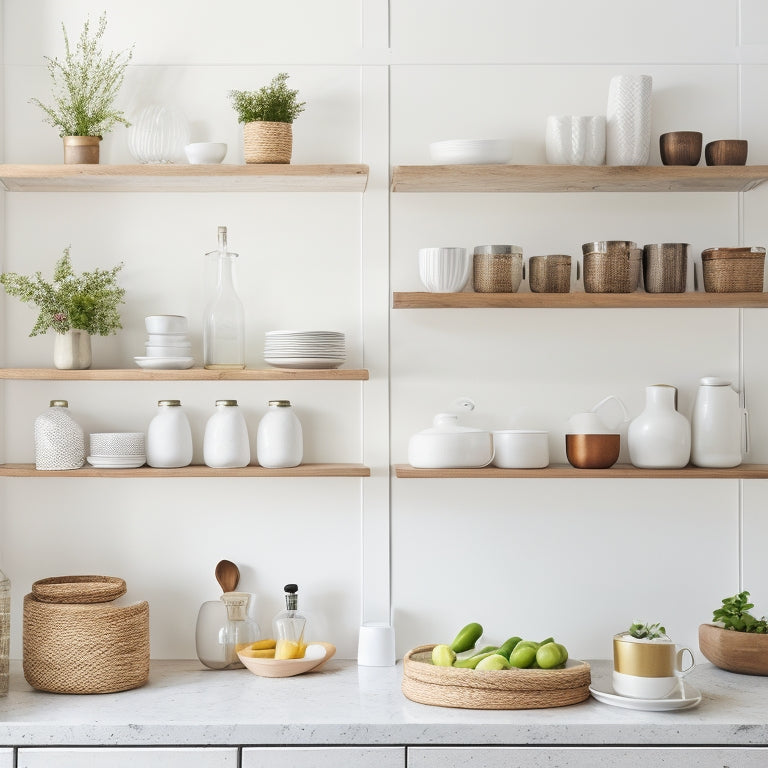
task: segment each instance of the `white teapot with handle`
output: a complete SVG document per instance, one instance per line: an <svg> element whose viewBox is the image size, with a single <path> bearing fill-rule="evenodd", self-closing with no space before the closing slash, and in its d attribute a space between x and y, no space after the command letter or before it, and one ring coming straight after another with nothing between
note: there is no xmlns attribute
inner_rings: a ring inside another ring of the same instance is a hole
<svg viewBox="0 0 768 768"><path fill-rule="evenodd" d="M622 400L615 396L609 395L596 404L590 411L575 414L569 418L567 432L570 434L618 434L618 427L609 427L597 412L603 405L613 400L619 405L623 415L623 423L631 421L626 408Z"/></svg>
<svg viewBox="0 0 768 768"><path fill-rule="evenodd" d="M728 380L716 377L705 377L700 379L691 417L691 460L694 465L701 467L735 467L742 463L742 423L744 423L744 435L747 436L746 411L740 406L739 395Z"/></svg>

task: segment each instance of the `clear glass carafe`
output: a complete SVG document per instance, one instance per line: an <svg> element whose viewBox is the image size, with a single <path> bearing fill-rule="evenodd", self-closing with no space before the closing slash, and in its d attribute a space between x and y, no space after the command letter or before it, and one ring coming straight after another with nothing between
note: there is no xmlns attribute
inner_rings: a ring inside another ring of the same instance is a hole
<svg viewBox="0 0 768 768"><path fill-rule="evenodd" d="M276 646L275 659L303 658L307 644L307 632L308 622L306 616L298 611L298 586L294 584L289 584L284 586L286 609L278 613L273 620L273 636L276 640Z"/></svg>
<svg viewBox="0 0 768 768"><path fill-rule="evenodd" d="M240 668L244 666L237 656L237 651L260 639L260 628L250 614L250 607L253 594L244 592L227 592L217 601L207 601L202 605L198 614L196 629L196 650L199 660L207 667L218 670Z"/></svg>
<svg viewBox="0 0 768 768"><path fill-rule="evenodd" d="M227 227L219 226L218 231L219 246L217 251L206 254L206 258L215 258L217 265L217 278L215 294L206 309L204 320L204 367L208 369L241 369L245 367L245 347L244 308L236 290L234 278L234 264L239 254L227 250Z"/></svg>

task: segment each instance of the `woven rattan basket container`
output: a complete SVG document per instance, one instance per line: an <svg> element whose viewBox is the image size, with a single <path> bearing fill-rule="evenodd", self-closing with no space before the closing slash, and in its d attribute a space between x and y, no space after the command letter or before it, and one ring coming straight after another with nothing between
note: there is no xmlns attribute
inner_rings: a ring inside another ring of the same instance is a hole
<svg viewBox="0 0 768 768"><path fill-rule="evenodd" d="M496 710L549 708L575 704L588 699L591 679L590 665L586 662L569 661L565 668L552 670L532 669L516 669L489 671L433 666L430 661L433 644L415 647L405 655L402 691L406 697L419 703L447 707Z"/></svg>
<svg viewBox="0 0 768 768"><path fill-rule="evenodd" d="M642 267L642 249L637 248L635 242L625 241L599 241L582 245L583 254L584 290L590 293L629 293L638 289Z"/></svg>
<svg viewBox="0 0 768 768"><path fill-rule="evenodd" d="M687 275L689 243L659 243L645 245L643 251L643 273L645 290L650 293L678 293L685 292Z"/></svg>
<svg viewBox="0 0 768 768"><path fill-rule="evenodd" d="M23 613L23 670L26 681L34 688L50 692L76 694L111 693L140 687L147 682L149 674L149 607L146 601L129 604L114 603L113 599L125 592L125 583L120 579L96 576L65 576L34 583L32 593L25 595Z"/></svg>
<svg viewBox="0 0 768 768"><path fill-rule="evenodd" d="M292 154L292 124L280 122L257 121L244 124L244 159L247 164L285 164L290 163Z"/></svg>
<svg viewBox="0 0 768 768"><path fill-rule="evenodd" d="M712 248L704 250L701 255L704 287L706 292L728 293L733 292L763 292L765 248L759 247L733 247L731 248Z"/></svg>
<svg viewBox="0 0 768 768"><path fill-rule="evenodd" d="M473 255L473 287L475 292L490 293L516 293L524 276L524 268L522 250L519 246L498 245L476 246Z"/></svg>
<svg viewBox="0 0 768 768"><path fill-rule="evenodd" d="M541 293L570 293L571 277L571 255L552 254L540 256L534 256L529 259L529 285L532 292Z"/></svg>

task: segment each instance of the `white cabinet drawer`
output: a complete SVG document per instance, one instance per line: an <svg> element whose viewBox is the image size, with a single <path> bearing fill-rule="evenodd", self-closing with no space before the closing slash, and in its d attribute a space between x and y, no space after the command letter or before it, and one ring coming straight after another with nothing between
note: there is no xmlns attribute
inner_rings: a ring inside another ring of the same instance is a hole
<svg viewBox="0 0 768 768"><path fill-rule="evenodd" d="M144 748L103 748L19 748L17 768L101 768L238 768L237 749L232 747L218 748L162 748L158 747Z"/></svg>
<svg viewBox="0 0 768 768"><path fill-rule="evenodd" d="M405 768L405 749L401 747L251 747L243 749L241 768L342 768Z"/></svg>
<svg viewBox="0 0 768 768"><path fill-rule="evenodd" d="M13 750L12 748L0 748L0 768L13 768L14 765Z"/></svg>
<svg viewBox="0 0 768 768"><path fill-rule="evenodd" d="M638 768L724 768L764 768L768 763L768 747L628 747L540 747L413 747L408 749L408 768L518 768Z"/></svg>

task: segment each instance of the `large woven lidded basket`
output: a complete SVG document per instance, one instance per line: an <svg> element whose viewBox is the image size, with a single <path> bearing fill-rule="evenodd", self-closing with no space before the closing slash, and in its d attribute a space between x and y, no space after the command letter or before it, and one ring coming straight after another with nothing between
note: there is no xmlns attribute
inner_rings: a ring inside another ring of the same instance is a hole
<svg viewBox="0 0 768 768"><path fill-rule="evenodd" d="M33 584L32 592L24 597L23 622L23 670L25 678L32 687L44 691L75 694L110 693L141 687L147 682L149 674L149 607L146 601L128 604L111 602L125 592L125 583L122 579L100 576L65 576L41 580Z"/></svg>
<svg viewBox="0 0 768 768"><path fill-rule="evenodd" d="M642 267L642 249L638 249L633 241L599 241L591 243L587 243L582 246L584 265L584 292L595 293L629 293L638 289Z"/></svg>
<svg viewBox="0 0 768 768"><path fill-rule="evenodd" d="M257 164L283 164L290 163L292 154L292 124L280 122L255 121L246 123L243 130L244 140L244 158L246 163Z"/></svg>
<svg viewBox="0 0 768 768"><path fill-rule="evenodd" d="M532 669L517 669L486 671L434 666L429 662L434 645L424 645L413 649L404 656L404 674L401 687L405 696L415 702L436 706L490 710L533 709L565 706L578 703L588 698L591 679L590 665L585 662L569 662L565 668L552 670Z"/></svg>
<svg viewBox="0 0 768 768"><path fill-rule="evenodd" d="M729 248L708 248L701 253L704 288L706 292L762 292L765 256L766 249L761 247L733 247Z"/></svg>

